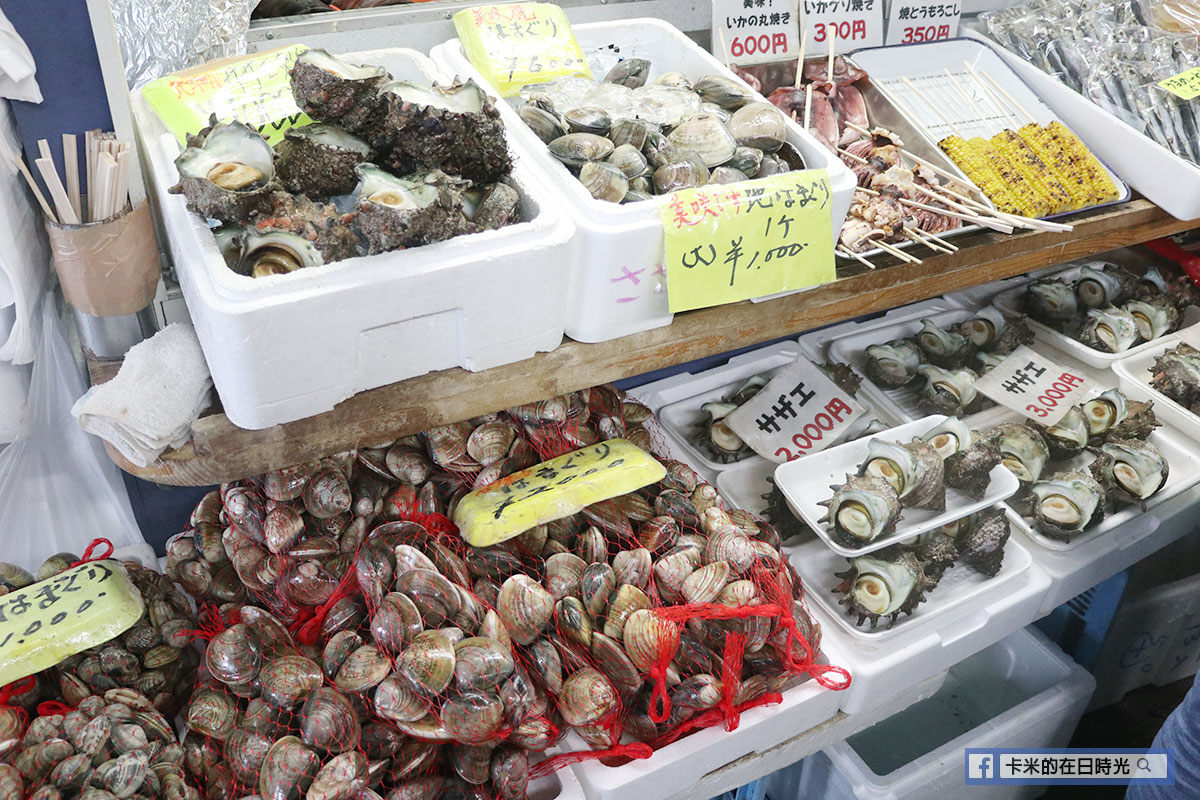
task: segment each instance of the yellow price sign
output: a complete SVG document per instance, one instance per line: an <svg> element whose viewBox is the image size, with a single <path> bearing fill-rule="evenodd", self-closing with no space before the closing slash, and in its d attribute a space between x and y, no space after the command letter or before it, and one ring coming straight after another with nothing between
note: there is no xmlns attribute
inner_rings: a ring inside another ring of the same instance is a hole
<svg viewBox="0 0 1200 800"><path fill-rule="evenodd" d="M68 656L108 641L132 627L143 614L144 604L141 594L131 582L124 568L116 561L104 560L82 564L53 577L0 597L0 686L54 666Z"/></svg>
<svg viewBox="0 0 1200 800"><path fill-rule="evenodd" d="M825 169L797 171L733 184L705 186L677 191L659 208L663 225L669 309L672 313L734 302L813 286L836 279L832 237L832 194Z"/></svg>
<svg viewBox="0 0 1200 800"><path fill-rule="evenodd" d="M589 505L627 493L661 480L666 474L665 467L652 456L626 439L613 439L574 451L513 474L465 496L456 507L454 520L466 542L477 547L489 546L512 538L536 526L577 513Z"/></svg>
<svg viewBox="0 0 1200 800"><path fill-rule="evenodd" d="M286 129L310 124L313 120L298 107L291 89L290 71L298 56L309 48L301 44L260 53L215 61L172 74L148 83L142 90L145 100L180 142L207 126L212 115L225 122L236 120L256 128L273 145L281 141Z"/></svg>
<svg viewBox="0 0 1200 800"><path fill-rule="evenodd" d="M457 12L453 19L465 54L474 66L505 97L516 96L524 85L548 82L560 77L575 76L592 77L589 68L563 10L555 5L543 3L517 3L513 4L475 7Z"/></svg>
<svg viewBox="0 0 1200 800"><path fill-rule="evenodd" d="M1175 95L1185 100L1190 100L1200 96L1200 67L1196 67L1158 82L1158 86Z"/></svg>

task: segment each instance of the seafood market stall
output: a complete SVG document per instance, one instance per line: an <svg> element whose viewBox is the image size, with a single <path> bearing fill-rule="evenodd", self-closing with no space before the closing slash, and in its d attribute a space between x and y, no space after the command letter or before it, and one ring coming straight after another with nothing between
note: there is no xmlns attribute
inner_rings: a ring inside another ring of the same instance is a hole
<svg viewBox="0 0 1200 800"><path fill-rule="evenodd" d="M1186 161L1180 185L1200 189L1180 104L1133 92L1134 108L1155 113L1148 137L1127 124L1128 152L1114 150L1097 121L1122 84L1060 86L1013 55L1034 49L1016 10L987 12L967 37L809 54L783 63L740 66L715 55L707 15L673 2L347 9L273 1L248 31L249 54L190 66L119 93L129 141L99 135L96 192L81 206L72 159L34 158L59 227L105 225L130 217L123 168L135 158L212 387L181 432L134 445L100 426L110 460L131 475L166 486L209 487L153 566L103 555L103 542L35 564L0 564L0 718L0 797L299 797L344 800L461 797L552 800L714 797L825 751L800 771L810 785L889 762L887 750L858 758L911 714L972 720L965 742L1037 728L1027 746L1064 746L1096 682L1027 625L1194 530L1200 482L1200 260L1185 250L1200 213L1138 169L1137 156ZM150 340L120 359L88 354L90 380L102 390L144 372ZM538 52L509 50L492 14L520 14ZM690 278L721 235L730 238L719 277L697 290ZM1040 67L1079 78L1079 44L1065 38ZM995 701L957 713L959 686L999 680ZM111 591L60 609L70 587L111 580ZM770 267L761 283L738 259L747 240ZM1178 66L1196 46L1173 39L1153 64ZM896 755L890 773L957 738L932 733L927 750ZM953 796L961 774L940 769L928 796ZM1035 697L1055 725L1026 726ZM1136 20L1120 17L1119 45L1137 39Z"/></svg>

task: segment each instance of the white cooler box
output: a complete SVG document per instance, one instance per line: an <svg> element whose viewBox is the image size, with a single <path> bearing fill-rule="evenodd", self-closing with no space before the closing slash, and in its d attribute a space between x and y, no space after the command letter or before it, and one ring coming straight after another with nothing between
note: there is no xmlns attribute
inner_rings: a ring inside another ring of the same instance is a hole
<svg viewBox="0 0 1200 800"><path fill-rule="evenodd" d="M1036 630L1029 628L1019 631L951 668L943 686L935 695L802 762L797 793L787 792L787 774L768 778L767 795L772 800L960 800L967 797L1006 800L1037 797L1045 791L1045 786L965 786L964 748L1042 748L1067 746L1095 685L1093 678Z"/></svg>
<svg viewBox="0 0 1200 800"><path fill-rule="evenodd" d="M659 213L660 199L624 205L595 200L569 171L551 155L544 143L522 123L509 103L501 102L502 118L526 151L533 152L539 169L569 212L578 230L572 259L569 304L564 327L568 336L583 342L603 341L670 324L672 317L668 309L663 262L663 236ZM726 67L672 25L650 18L576 25L572 28L598 81L620 57L643 57L651 61L651 78L667 71L680 71L693 80L707 74L733 75ZM848 168L798 125L789 122L789 140L811 168L826 168L833 193L831 234L836 242L857 182ZM458 38L434 48L431 55L446 71L483 82L464 54ZM627 269L637 280L625 278Z"/></svg>
<svg viewBox="0 0 1200 800"><path fill-rule="evenodd" d="M521 194L524 223L412 249L353 259L258 280L229 271L204 220L187 210L184 197L166 192L178 179L173 162L181 148L140 95L133 92L135 118L176 269L195 327L227 416L239 427L259 429L324 412L355 393L452 366L481 371L555 349L562 340L569 243L575 229L535 175L520 144L509 134L515 162L512 182ZM383 65L396 79L448 82L428 58L412 50L396 48L344 54L347 61Z"/></svg>

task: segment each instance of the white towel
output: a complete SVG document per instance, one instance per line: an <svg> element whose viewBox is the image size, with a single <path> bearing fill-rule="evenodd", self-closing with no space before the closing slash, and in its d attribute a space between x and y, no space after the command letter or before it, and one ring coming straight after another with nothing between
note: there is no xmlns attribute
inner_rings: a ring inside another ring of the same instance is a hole
<svg viewBox="0 0 1200 800"><path fill-rule="evenodd" d="M189 325L174 322L153 337L130 348L117 375L107 383L92 387L73 405L72 412L82 429L111 443L129 460L139 466L148 466L168 447L179 447L190 438L192 424L209 404L209 393L213 383L194 329Z"/></svg>
<svg viewBox="0 0 1200 800"><path fill-rule="evenodd" d="M43 98L35 77L36 67L33 57L27 46L0 9L0 97L15 99L35 103L41 103Z"/></svg>

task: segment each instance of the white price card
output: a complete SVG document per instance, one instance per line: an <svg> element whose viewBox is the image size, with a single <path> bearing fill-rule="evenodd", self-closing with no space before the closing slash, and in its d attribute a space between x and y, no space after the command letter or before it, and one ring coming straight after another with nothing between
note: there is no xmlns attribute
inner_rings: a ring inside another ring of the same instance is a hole
<svg viewBox="0 0 1200 800"><path fill-rule="evenodd" d="M813 57L828 52L832 43L835 52L845 53L859 48L880 46L884 44L884 0L803 0L804 15L802 25L806 41L806 57Z"/></svg>
<svg viewBox="0 0 1200 800"><path fill-rule="evenodd" d="M891 0L886 33L886 45L893 45L929 42L956 37L961 14L961 3L957 0Z"/></svg>
<svg viewBox="0 0 1200 800"><path fill-rule="evenodd" d="M1000 404L1015 411L1045 426L1055 425L1075 405L1083 401L1093 384L1088 378L1076 371L1064 369L1026 346L1020 346L996 367L975 382L976 390Z"/></svg>
<svg viewBox="0 0 1200 800"><path fill-rule="evenodd" d="M725 63L745 65L794 59L799 50L799 17L791 0L712 0L712 52Z"/></svg>
<svg viewBox="0 0 1200 800"><path fill-rule="evenodd" d="M836 443L846 430L867 412L850 393L844 391L807 359L801 357L782 370L750 400L724 419L730 428L759 455L777 463L793 460L822 450Z"/></svg>

